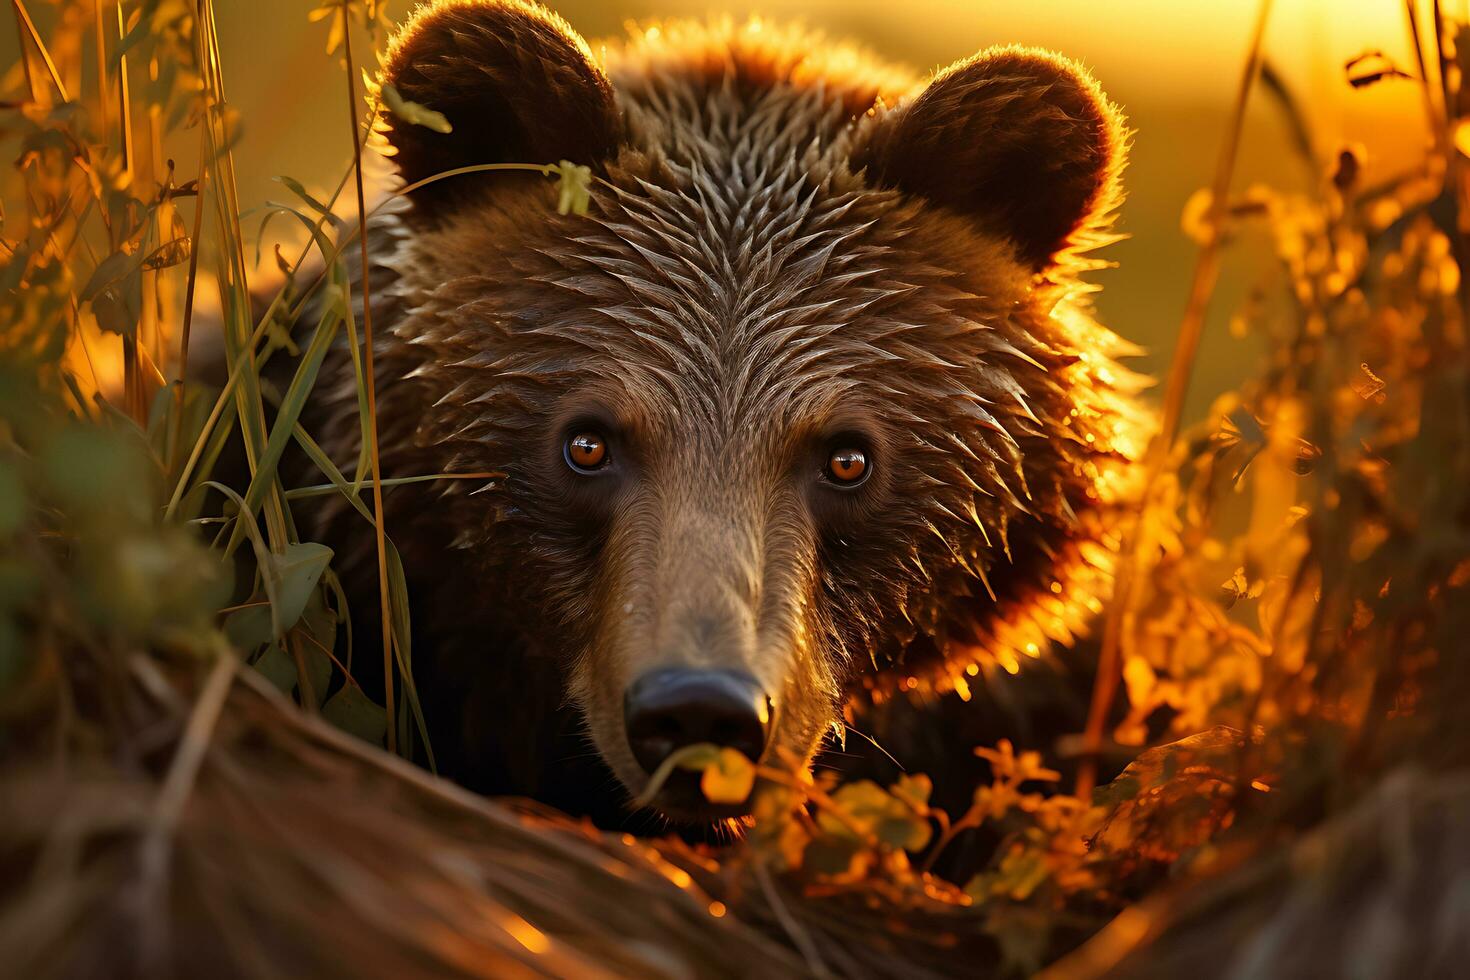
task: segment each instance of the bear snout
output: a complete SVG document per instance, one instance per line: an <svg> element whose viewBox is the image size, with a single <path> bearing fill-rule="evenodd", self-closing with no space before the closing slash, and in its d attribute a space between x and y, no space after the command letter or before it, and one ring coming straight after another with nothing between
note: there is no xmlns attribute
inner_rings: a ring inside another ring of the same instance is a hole
<svg viewBox="0 0 1470 980"><path fill-rule="evenodd" d="M674 751L692 744L705 743L736 749L754 762L763 756L770 729L772 700L752 677L740 671L671 667L652 670L638 677L627 689L624 696L625 734L635 759L645 772L652 774Z"/></svg>

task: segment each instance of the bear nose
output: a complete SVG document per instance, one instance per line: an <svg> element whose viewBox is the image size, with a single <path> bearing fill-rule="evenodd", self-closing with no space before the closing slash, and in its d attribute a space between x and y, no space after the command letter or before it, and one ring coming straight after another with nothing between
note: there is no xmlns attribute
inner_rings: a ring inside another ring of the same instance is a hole
<svg viewBox="0 0 1470 980"><path fill-rule="evenodd" d="M664 668L642 675L627 689L625 696L625 719L627 738L638 763L650 774L675 750L699 742L737 749L754 762L763 754L770 717L770 700L753 678L737 671Z"/></svg>

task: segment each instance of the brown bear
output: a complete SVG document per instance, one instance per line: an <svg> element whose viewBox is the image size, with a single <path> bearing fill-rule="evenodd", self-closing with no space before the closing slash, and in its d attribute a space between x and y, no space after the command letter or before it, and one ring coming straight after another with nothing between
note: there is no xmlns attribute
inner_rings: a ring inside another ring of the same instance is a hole
<svg viewBox="0 0 1470 980"><path fill-rule="evenodd" d="M612 823L674 749L700 741L735 747L755 760L812 759L853 699L960 688L997 666L1011 672L1095 612L1108 579L1114 520L1146 424L1134 401L1138 379L1115 362L1131 348L1089 316L1086 251L1109 241L1127 135L1118 112L1079 65L1042 51L1000 46L953 65L923 84L863 52L767 22L659 25L594 51L558 16L526 0L450 0L421 7L393 39L382 73L401 97L444 114L451 133L388 118L386 135L405 183L473 164L570 160L593 170L588 213L558 215L555 184L536 175L477 172L428 183L372 230L371 280L383 476L497 471L503 479L406 484L386 492L386 528L402 552L413 604L414 667L441 770L483 792L526 794ZM355 459L361 427L350 360L339 352L308 425L337 460ZM318 530L356 571L358 611L377 605L372 530L341 504L325 507ZM735 812L705 805L692 781L671 780L653 806L670 820L701 821Z"/></svg>

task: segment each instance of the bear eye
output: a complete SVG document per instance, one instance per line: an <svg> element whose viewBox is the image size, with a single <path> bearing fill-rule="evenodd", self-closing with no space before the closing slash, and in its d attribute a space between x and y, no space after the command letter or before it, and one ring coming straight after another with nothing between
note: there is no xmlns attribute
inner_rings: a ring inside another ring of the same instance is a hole
<svg viewBox="0 0 1470 980"><path fill-rule="evenodd" d="M581 473L591 473L606 465L609 455L606 441L599 433L592 431L577 432L569 437L565 445L564 454L568 465L574 470Z"/></svg>
<svg viewBox="0 0 1470 980"><path fill-rule="evenodd" d="M855 447L842 447L831 452L826 463L826 476L833 483L843 487L853 487L863 482L871 469L866 451Z"/></svg>

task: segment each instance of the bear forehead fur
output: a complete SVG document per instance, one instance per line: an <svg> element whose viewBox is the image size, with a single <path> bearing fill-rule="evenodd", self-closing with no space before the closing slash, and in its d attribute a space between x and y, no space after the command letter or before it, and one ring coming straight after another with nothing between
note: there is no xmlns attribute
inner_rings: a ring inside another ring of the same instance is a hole
<svg viewBox="0 0 1470 980"><path fill-rule="evenodd" d="M531 4L455 2L421 11L396 40L384 74L406 97L446 112L458 136L390 126L405 181L473 162L545 162L566 157L595 169L588 213L555 214L556 188L540 177L472 175L433 183L374 229L371 274L384 477L453 472L501 476L398 487L387 495L387 530L400 546L415 594L430 595L431 621L417 624L458 657L548 657L560 663L575 703L619 710L591 648L646 643L739 644L786 715L791 749L803 756L853 691L954 684L997 663L1010 668L1050 640L1068 640L1106 586L1114 520L1146 422L1132 401L1139 382L1114 361L1130 348L1091 318L1077 273L1093 266L1081 253L1107 240L1125 142L1120 118L1083 71L1056 57L1019 49L994 49L953 67L926 88L866 54L762 22L661 25L594 54L557 18ZM611 448L627 471L615 491L583 486L560 456L568 432L590 425L616 434ZM862 439L874 470L858 494L809 487L813 450L838 436ZM357 452L359 408L349 362L342 357L322 425L328 451L340 459ZM669 633L670 601L692 603L690 634ZM514 652L465 652L489 635L517 638ZM740 640L708 624L726 614L748 626ZM372 535L357 534L354 563L371 566ZM325 513L334 527L356 519L338 507Z"/></svg>

